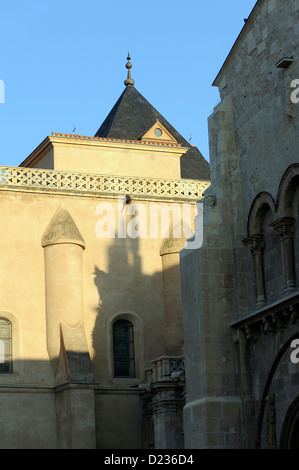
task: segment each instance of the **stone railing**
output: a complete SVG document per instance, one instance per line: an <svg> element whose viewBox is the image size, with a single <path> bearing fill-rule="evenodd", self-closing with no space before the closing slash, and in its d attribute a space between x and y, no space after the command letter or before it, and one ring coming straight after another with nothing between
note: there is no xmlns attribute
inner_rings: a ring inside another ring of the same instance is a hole
<svg viewBox="0 0 299 470"><path fill-rule="evenodd" d="M184 368L184 357L168 356L163 356L158 359L151 361L152 366L148 369L146 369L145 373L146 379L146 383L151 383L165 381L174 380L172 381L184 380L185 369Z"/></svg>
<svg viewBox="0 0 299 470"><path fill-rule="evenodd" d="M0 190L11 189L19 190L66 193L74 193L87 196L104 197L116 197L127 194L136 199L149 199L177 201L196 201L203 198L203 194L210 184L209 181L164 179L153 178L101 175L88 173L82 173L19 167L8 167L0 166Z"/></svg>

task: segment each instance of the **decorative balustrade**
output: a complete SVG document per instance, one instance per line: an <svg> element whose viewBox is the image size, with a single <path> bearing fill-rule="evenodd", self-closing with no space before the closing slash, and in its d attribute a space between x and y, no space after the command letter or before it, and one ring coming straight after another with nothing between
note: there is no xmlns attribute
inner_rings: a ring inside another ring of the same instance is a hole
<svg viewBox="0 0 299 470"><path fill-rule="evenodd" d="M128 194L135 199L147 199L194 202L203 198L204 191L209 187L210 181L163 179L153 178L100 175L96 174L71 172L32 168L22 167L10 167L0 166L0 190L6 190L6 189L62 193L67 194L73 193L86 196L101 197L117 197L120 195Z"/></svg>
<svg viewBox="0 0 299 470"><path fill-rule="evenodd" d="M152 366L145 371L146 379L146 383L153 383L157 382L173 380L174 381L183 380L185 372L184 365L184 357L168 356L163 356L158 359L151 361Z"/></svg>

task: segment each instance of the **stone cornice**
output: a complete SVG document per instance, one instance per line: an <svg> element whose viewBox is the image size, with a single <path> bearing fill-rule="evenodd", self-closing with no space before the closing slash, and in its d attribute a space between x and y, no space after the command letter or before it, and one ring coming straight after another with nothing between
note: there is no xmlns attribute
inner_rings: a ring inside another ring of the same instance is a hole
<svg viewBox="0 0 299 470"><path fill-rule="evenodd" d="M249 314L239 319L230 326L236 330L241 329L245 329L247 339L249 339L257 336L257 333L261 331L265 333L276 331L278 328L287 326L288 323L295 323L299 317L299 291L297 289L288 295L270 304L265 304L257 308Z"/></svg>
<svg viewBox="0 0 299 470"><path fill-rule="evenodd" d="M74 134L64 134L52 132L52 135L47 136L33 152L21 163L20 167L27 167L38 161L41 156L43 151L51 149L55 145L70 145L106 148L108 147L114 149L126 149L124 150L132 149L134 150L139 149L143 151L148 151L152 152L156 150L160 152L168 153L179 158L190 149L187 147L183 147L180 143L168 141L155 141L147 139L145 140L131 140L95 137L81 136Z"/></svg>

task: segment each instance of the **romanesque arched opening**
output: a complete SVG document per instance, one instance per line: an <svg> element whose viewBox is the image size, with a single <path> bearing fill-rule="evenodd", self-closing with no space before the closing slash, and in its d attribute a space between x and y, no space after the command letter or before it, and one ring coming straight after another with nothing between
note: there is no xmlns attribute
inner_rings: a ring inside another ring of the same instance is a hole
<svg viewBox="0 0 299 470"><path fill-rule="evenodd" d="M280 442L280 449L299 449L299 396L297 396L290 406L288 410L283 424Z"/></svg>

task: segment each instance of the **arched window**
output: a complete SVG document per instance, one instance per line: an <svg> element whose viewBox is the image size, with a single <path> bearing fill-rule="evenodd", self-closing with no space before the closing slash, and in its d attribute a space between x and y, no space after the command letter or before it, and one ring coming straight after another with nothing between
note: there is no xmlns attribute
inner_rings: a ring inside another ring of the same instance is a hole
<svg viewBox="0 0 299 470"><path fill-rule="evenodd" d="M113 328L113 347L114 369L114 377L126 377L135 378L135 368L134 345L134 330L133 326L129 321L125 320L119 320L114 323Z"/></svg>
<svg viewBox="0 0 299 470"><path fill-rule="evenodd" d="M11 339L12 341L11 334L11 324L8 320L0 318L0 373L12 373L12 368Z"/></svg>

